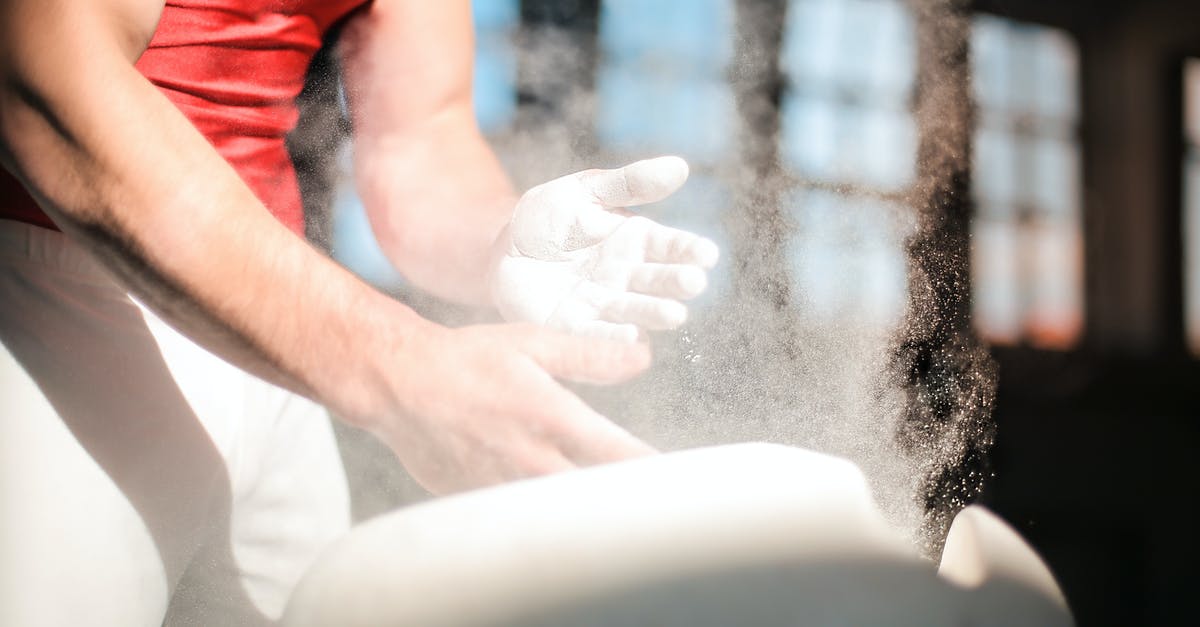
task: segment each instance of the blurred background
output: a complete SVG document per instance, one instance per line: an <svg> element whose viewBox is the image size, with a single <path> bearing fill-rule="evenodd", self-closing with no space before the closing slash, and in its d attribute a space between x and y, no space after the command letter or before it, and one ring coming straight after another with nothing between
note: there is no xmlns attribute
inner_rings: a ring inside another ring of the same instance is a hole
<svg viewBox="0 0 1200 627"><path fill-rule="evenodd" d="M802 445L835 441L814 431L850 434L833 452L853 455L869 432L911 454L913 436L946 440L952 422L957 444L933 466L916 464L912 502L932 512L981 501L1014 525L1050 563L1081 625L1192 624L1199 552L1193 520L1200 410L1200 4L1187 0L566 0L477 0L472 4L477 34L475 94L478 119L521 189L585 167L611 167L656 154L680 154L693 166L684 190L644 212L656 220L704 234L721 244L723 258L683 332L655 340L656 370L630 392L580 391L611 415L659 417L625 424L646 439L678 445L768 438ZM349 142L332 141L295 152L307 186L311 238L353 271L429 315L455 324L471 318L408 288L379 253L349 179ZM354 433L344 432L359 519L422 496L382 453ZM302 123L347 134L345 118L311 105ZM304 96L310 104L337 104L337 90L314 78ZM813 420L760 418L782 406ZM329 76L333 61L323 54L312 76ZM714 417L732 407L740 417L736 427ZM928 398L954 389L942 406Z"/></svg>

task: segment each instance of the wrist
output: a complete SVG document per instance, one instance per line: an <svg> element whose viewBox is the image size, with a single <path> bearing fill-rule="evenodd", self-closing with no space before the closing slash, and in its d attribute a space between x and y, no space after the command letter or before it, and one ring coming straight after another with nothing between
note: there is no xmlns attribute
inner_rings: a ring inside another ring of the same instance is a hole
<svg viewBox="0 0 1200 627"><path fill-rule="evenodd" d="M376 432L406 412L413 380L422 368L423 355L429 355L427 347L435 344L449 329L424 318L405 305L385 295L374 293L374 302L362 307L346 350L349 362L345 368L338 368L340 375L333 377L329 392L331 408L346 422L361 429Z"/></svg>

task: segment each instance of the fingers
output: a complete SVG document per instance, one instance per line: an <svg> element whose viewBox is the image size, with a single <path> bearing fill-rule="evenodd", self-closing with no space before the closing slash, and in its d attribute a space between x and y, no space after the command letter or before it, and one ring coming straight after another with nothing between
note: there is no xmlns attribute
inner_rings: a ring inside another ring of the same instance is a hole
<svg viewBox="0 0 1200 627"><path fill-rule="evenodd" d="M601 204L612 207L635 206L662 200L683 185L688 175L688 164L679 157L668 156L638 161L618 169L602 170L590 170L578 173L579 180Z"/></svg>
<svg viewBox="0 0 1200 627"><path fill-rule="evenodd" d="M670 330L681 326L687 319L687 307L676 301L637 293L627 292L616 295L603 304L599 313L601 319L610 322L632 324L648 330Z"/></svg>
<svg viewBox="0 0 1200 627"><path fill-rule="evenodd" d="M648 347L640 343L590 337L578 337L554 331L529 327L521 349L554 378L584 383L608 384L625 381L644 371L650 365L650 353Z"/></svg>
<svg viewBox="0 0 1200 627"><path fill-rule="evenodd" d="M563 463L573 466L585 466L618 461L655 454L656 450L591 408L579 398L565 389L560 388L561 394L548 410L552 413L545 416L546 436ZM542 455L536 457L541 460L551 459L555 461L555 455L546 456ZM553 473L557 468L550 468Z"/></svg>
<svg viewBox="0 0 1200 627"><path fill-rule="evenodd" d="M645 220L645 256L647 261L680 264L692 264L709 270L716 265L719 255L719 250L715 243L704 237L682 230L664 226L644 218L631 218L631 220Z"/></svg>
<svg viewBox="0 0 1200 627"><path fill-rule="evenodd" d="M636 325L627 323L617 323L601 320L571 320L561 324L561 330L579 336L610 340L625 343L632 343L637 341L640 334Z"/></svg>
<svg viewBox="0 0 1200 627"><path fill-rule="evenodd" d="M629 279L629 289L635 292L659 297L684 300L696 297L707 288L707 274L701 269L693 265L675 264L645 263L632 269Z"/></svg>
<svg viewBox="0 0 1200 627"><path fill-rule="evenodd" d="M628 343L636 340L639 335L639 329L652 330L668 330L676 328L686 322L688 316L687 307L677 300L616 289L587 281L578 286L573 298L559 306L546 322L547 326L573 334L612 339Z"/></svg>
<svg viewBox="0 0 1200 627"><path fill-rule="evenodd" d="M544 423L548 430L546 434L557 446L566 459L581 466L615 461L654 454L654 449L590 407L576 395L560 387L561 395L557 395L546 409L551 413L545 417Z"/></svg>
<svg viewBox="0 0 1200 627"><path fill-rule="evenodd" d="M535 421L545 427L545 434L557 447L567 464L586 465L603 463L654 454L654 449L591 408L582 399L556 383L552 383L555 389L539 405L542 418ZM581 372L593 375L592 382L598 382L594 376L599 372L613 373L633 367L639 372L649 364L649 351L644 345L619 344L610 341L573 337L544 331L531 335L534 360L549 374L558 378L580 379Z"/></svg>
<svg viewBox="0 0 1200 627"><path fill-rule="evenodd" d="M560 434L559 438L562 451L568 459L580 465L588 465L612 462L655 454L656 450L606 418L588 408L586 415L581 412L571 424L568 432Z"/></svg>

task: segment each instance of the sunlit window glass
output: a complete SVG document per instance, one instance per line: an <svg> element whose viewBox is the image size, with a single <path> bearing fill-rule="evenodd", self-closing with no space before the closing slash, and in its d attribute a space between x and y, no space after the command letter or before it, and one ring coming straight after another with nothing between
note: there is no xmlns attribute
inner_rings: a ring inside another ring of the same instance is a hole
<svg viewBox="0 0 1200 627"><path fill-rule="evenodd" d="M903 250L904 237L909 233L908 210L903 204L859 196L849 196L821 190L798 191L793 200L796 234L789 246L794 281L800 288L796 296L797 305L816 320L865 328L882 329L899 323L906 299L906 262Z"/></svg>
<svg viewBox="0 0 1200 627"><path fill-rule="evenodd" d="M979 329L986 338L997 343L1023 343L1042 348L1060 349L1072 346L1081 334L1083 316L1078 87L1078 50L1073 40L1063 31L989 16L975 17L971 41L973 86L978 115L972 173L976 215L973 227L974 316Z"/></svg>
<svg viewBox="0 0 1200 627"><path fill-rule="evenodd" d="M473 86L474 104L477 119L484 132L498 131L512 121L516 108L516 97L514 88L517 70L517 59L513 39L514 34L519 25L519 4L517 0L475 0L472 4L476 41L474 64Z"/></svg>
<svg viewBox="0 0 1200 627"><path fill-rule="evenodd" d="M659 0L653 3L636 0L608 0L601 5L600 26L601 61L597 77L597 135L602 144L610 150L623 153L671 152L697 164L711 164L726 158L733 149L733 95L724 77L732 56L733 30L732 3L725 0Z"/></svg>
<svg viewBox="0 0 1200 627"><path fill-rule="evenodd" d="M1183 218L1184 234L1185 322L1188 341L1192 352L1200 356L1200 59L1189 59L1184 66L1184 125L1185 133Z"/></svg>
<svg viewBox="0 0 1200 627"><path fill-rule="evenodd" d="M789 5L781 63L788 85L782 102L781 157L799 183L791 199L797 230L790 247L799 304L819 319L877 325L898 323L905 305L906 267L903 246L909 214L899 200L915 175L916 131L910 105L915 73L914 23L905 3L897 0L793 0Z"/></svg>
<svg viewBox="0 0 1200 627"><path fill-rule="evenodd" d="M914 176L915 128L909 106L915 70L915 53L912 20L903 2L883 0L795 0L789 4L782 64L790 82L784 105L782 156L802 177L833 183L862 185L881 190L900 191Z"/></svg>

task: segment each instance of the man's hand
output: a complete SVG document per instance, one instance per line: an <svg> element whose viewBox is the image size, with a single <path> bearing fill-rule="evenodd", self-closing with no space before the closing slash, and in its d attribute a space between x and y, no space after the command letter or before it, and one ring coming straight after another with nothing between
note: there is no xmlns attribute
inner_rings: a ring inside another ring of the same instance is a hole
<svg viewBox="0 0 1200 627"><path fill-rule="evenodd" d="M650 357L645 345L575 337L530 325L496 325L434 330L410 342L402 383L395 397L404 415L375 422L369 429L391 446L413 477L430 491L444 493L654 453L653 449L588 407L584 402L561 386L555 379L594 383L616 383L638 374L648 366Z"/></svg>
<svg viewBox="0 0 1200 627"><path fill-rule="evenodd" d="M590 170L569 175L530 189L518 202L508 229L501 237L502 254L493 269L492 292L497 308L506 319L532 322L579 335L634 341L641 330L676 329L687 319L687 308L681 301L697 296L707 285L706 271L715 265L719 253L713 241L633 215L623 208L659 201L678 189L687 178L688 165L679 157L662 157L634 163L616 170Z"/></svg>

